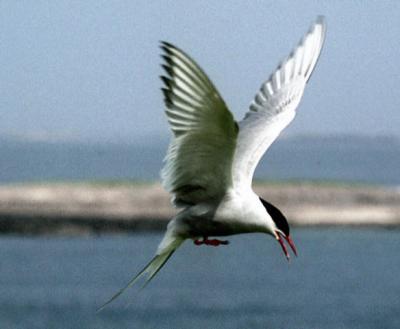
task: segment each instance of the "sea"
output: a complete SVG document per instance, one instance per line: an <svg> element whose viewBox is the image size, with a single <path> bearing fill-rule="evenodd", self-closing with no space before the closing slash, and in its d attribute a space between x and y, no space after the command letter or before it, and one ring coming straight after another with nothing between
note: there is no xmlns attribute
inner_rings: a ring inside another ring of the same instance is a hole
<svg viewBox="0 0 400 329"><path fill-rule="evenodd" d="M95 143L61 142L34 142L0 138L0 184L59 181L157 181L169 141L168 137L141 138L130 143L117 143L113 142ZM272 145L258 166L255 175L256 180L279 181L328 181L375 184L394 186L400 185L400 139L392 137L329 136L325 137L305 136L297 136L278 140Z"/></svg>
<svg viewBox="0 0 400 329"><path fill-rule="evenodd" d="M287 262L278 244L271 237L255 234L231 237L229 246L212 247L195 245L188 241L172 256L170 260L154 279L144 288L134 286L113 303L98 313L96 309L118 290L149 261L162 234L137 234L85 238L27 237L3 236L0 240L0 328L40 329L44 328L65 329L89 328L98 329L136 328L143 329L184 329L189 328L248 329L396 329L400 328L400 237L398 231L387 230L335 228L331 229L295 229L292 233L300 255Z"/></svg>
<svg viewBox="0 0 400 329"><path fill-rule="evenodd" d="M188 241L175 253L153 281L143 289L140 284L128 290L118 299L99 313L95 310L124 285L150 260L161 238L161 233L133 233L129 234L73 237L0 235L0 329L28 329L45 328L64 329L93 328L184 329L188 328L233 329L400 329L400 231L396 229L338 227L334 228L293 228L291 233L300 255L287 262L278 244L271 238L258 233L231 237L229 246L211 247L194 245ZM8 141L0 141L0 184L17 184L31 182L76 181L157 181L168 141L128 144L59 143ZM313 181L384 185L394 189L400 187L400 142L391 138L322 137L301 137L278 141L263 159L256 173L257 180L276 181Z"/></svg>

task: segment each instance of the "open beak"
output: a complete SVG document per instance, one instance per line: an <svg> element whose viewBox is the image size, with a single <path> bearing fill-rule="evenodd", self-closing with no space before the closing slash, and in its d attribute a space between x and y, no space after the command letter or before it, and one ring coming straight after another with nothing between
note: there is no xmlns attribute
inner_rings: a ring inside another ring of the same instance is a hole
<svg viewBox="0 0 400 329"><path fill-rule="evenodd" d="M290 236L291 235L286 236L280 233L281 232L276 232L276 238L279 243L280 244L285 255L288 261L290 260L290 256L288 252L287 248L282 238L284 238L287 242L291 248L294 254L297 256L297 251L293 241Z"/></svg>

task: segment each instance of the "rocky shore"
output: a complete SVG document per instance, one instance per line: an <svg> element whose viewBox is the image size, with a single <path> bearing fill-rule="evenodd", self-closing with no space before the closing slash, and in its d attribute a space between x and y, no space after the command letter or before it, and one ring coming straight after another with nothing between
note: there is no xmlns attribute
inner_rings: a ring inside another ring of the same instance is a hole
<svg viewBox="0 0 400 329"><path fill-rule="evenodd" d="M25 234L90 234L164 229L168 220L175 214L176 210L169 204L169 196L158 184L49 183L47 184L21 184L0 186L0 233ZM258 194L282 209L291 224L298 226L334 226L339 225L400 227L400 190L381 187L356 185L301 183L266 184L256 184L255 190Z"/></svg>

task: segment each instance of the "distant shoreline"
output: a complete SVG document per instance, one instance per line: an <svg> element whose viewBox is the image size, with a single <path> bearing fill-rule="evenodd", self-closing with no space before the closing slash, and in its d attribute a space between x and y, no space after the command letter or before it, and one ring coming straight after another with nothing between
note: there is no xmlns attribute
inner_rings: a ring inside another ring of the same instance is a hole
<svg viewBox="0 0 400 329"><path fill-rule="evenodd" d="M0 185L0 234L16 234L29 235L52 234L71 235L117 233L144 231L158 231L164 229L177 210L170 205L169 196L158 183L91 182L56 182L52 183L34 183L6 185ZM255 189L257 193L280 208L293 226L350 226L363 227L372 226L400 228L400 190L386 187L357 184L353 185L333 182L321 183L310 183L271 182L255 184Z"/></svg>

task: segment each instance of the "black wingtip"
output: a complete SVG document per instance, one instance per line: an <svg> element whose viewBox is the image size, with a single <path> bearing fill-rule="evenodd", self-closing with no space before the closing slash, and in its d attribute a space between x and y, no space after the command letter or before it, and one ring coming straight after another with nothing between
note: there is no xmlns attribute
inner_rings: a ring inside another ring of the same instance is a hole
<svg viewBox="0 0 400 329"><path fill-rule="evenodd" d="M170 77L173 77L173 71L170 66L163 64L161 64L162 67Z"/></svg>
<svg viewBox="0 0 400 329"><path fill-rule="evenodd" d="M169 90L165 88L161 88L161 90L164 96L164 100L167 105L170 103L171 103L170 96L170 92Z"/></svg>
<svg viewBox="0 0 400 329"><path fill-rule="evenodd" d="M160 41L159 43L159 47L168 55L172 55L171 54L173 50L177 50L178 48L172 44L168 42L164 41Z"/></svg>
<svg viewBox="0 0 400 329"><path fill-rule="evenodd" d="M165 41L160 41L161 46L164 47L174 49L176 48L172 43Z"/></svg>
<svg viewBox="0 0 400 329"><path fill-rule="evenodd" d="M163 54L162 53L161 57L168 65L172 65L173 63L173 61L170 56Z"/></svg>
<svg viewBox="0 0 400 329"><path fill-rule="evenodd" d="M168 56L172 55L171 54L171 50L166 44L164 41L160 41L159 46L159 47L162 51L162 52ZM162 54L161 56L166 56Z"/></svg>
<svg viewBox="0 0 400 329"><path fill-rule="evenodd" d="M165 76L160 76L160 78L165 86L170 89L172 88L172 80Z"/></svg>
<svg viewBox="0 0 400 329"><path fill-rule="evenodd" d="M159 48L160 48L165 51L167 47L163 41L160 41L159 44Z"/></svg>

